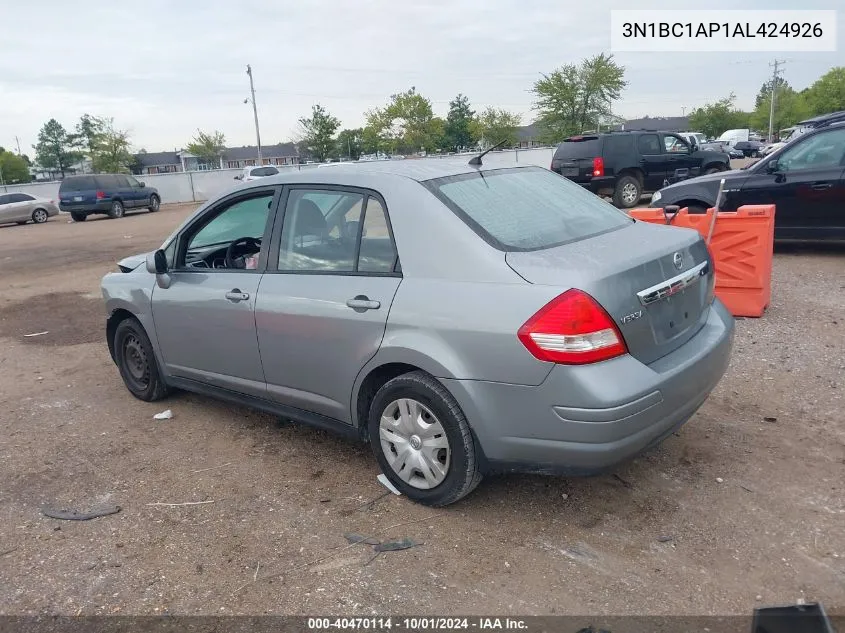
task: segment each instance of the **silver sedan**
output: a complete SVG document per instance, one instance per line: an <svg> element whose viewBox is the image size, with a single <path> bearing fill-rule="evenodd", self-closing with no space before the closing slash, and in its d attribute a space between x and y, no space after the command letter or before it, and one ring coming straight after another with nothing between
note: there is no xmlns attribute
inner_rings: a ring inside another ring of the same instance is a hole
<svg viewBox="0 0 845 633"><path fill-rule="evenodd" d="M54 200L35 197L29 194L17 193L0 193L0 223L8 223L15 222L19 224L24 224L31 221L37 224L47 222L48 218L58 214L59 210Z"/></svg>
<svg viewBox="0 0 845 633"><path fill-rule="evenodd" d="M470 161L377 161L336 169L316 169L257 179L208 202L171 235L156 252L124 259L101 283L107 309L107 342L127 389L137 398L154 402L176 387L218 397L368 441L384 474L399 491L417 501L439 507L469 494L487 471L586 474L606 470L664 439L692 416L722 377L730 357L733 319L714 294L714 268L705 243L695 231L635 221L567 179L539 167L484 168L478 156Z"/></svg>

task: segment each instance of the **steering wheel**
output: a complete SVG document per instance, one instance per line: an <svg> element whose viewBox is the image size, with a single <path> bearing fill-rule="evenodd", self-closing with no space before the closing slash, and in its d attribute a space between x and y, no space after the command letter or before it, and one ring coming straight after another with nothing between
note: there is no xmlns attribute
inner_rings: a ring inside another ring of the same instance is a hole
<svg viewBox="0 0 845 633"><path fill-rule="evenodd" d="M248 250L250 255L260 250L262 240L247 236L238 238L231 242L226 250L225 259L225 264L226 268L242 269L246 268L246 262L244 256L240 254L236 256L236 251L243 250L245 255Z"/></svg>

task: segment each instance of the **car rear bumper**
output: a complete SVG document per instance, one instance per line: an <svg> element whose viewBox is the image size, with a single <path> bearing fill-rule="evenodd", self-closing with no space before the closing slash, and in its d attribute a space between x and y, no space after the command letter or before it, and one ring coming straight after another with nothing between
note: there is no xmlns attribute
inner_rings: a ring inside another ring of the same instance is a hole
<svg viewBox="0 0 845 633"><path fill-rule="evenodd" d="M102 200L95 203L60 203L59 208L65 212L90 213L106 213L110 210L111 204L111 200Z"/></svg>
<svg viewBox="0 0 845 633"><path fill-rule="evenodd" d="M489 470L554 473L584 475L601 472L632 458L661 441L693 416L722 377L729 363L734 327L733 318L717 298L704 326L693 338L673 352L647 366L629 355L592 365L576 366L555 365L546 380L538 387L465 380L443 380L461 405L475 433Z"/></svg>

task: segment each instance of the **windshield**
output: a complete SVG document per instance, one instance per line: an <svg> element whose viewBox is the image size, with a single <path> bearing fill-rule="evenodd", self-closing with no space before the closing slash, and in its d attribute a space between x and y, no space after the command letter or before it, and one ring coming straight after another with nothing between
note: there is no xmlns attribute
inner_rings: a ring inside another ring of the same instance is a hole
<svg viewBox="0 0 845 633"><path fill-rule="evenodd" d="M628 216L576 184L545 169L533 167L476 172L432 180L424 184L484 239L501 250L513 251L542 249L582 239L622 227L632 222Z"/></svg>

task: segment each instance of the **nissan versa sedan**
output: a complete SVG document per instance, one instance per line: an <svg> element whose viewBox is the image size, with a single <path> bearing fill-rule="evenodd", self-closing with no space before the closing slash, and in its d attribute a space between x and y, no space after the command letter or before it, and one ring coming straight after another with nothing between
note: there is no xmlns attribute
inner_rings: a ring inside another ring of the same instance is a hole
<svg viewBox="0 0 845 633"><path fill-rule="evenodd" d="M387 162L290 173L249 182L203 205L154 252L125 259L101 283L107 310L107 345L129 392L145 401L159 400L176 388L214 396L369 441L380 467L397 489L418 502L441 507L471 493L486 472L521 471L583 475L604 471L660 442L690 418L723 376L729 361L734 327L732 318L714 294L714 263L696 231L638 222L564 178L540 167L486 168L476 158L469 162Z"/></svg>
<svg viewBox="0 0 845 633"><path fill-rule="evenodd" d="M58 214L59 210L54 200L36 197L25 193L6 193L0 195L0 224L15 222L22 225L30 221L36 224L45 223L49 218Z"/></svg>

